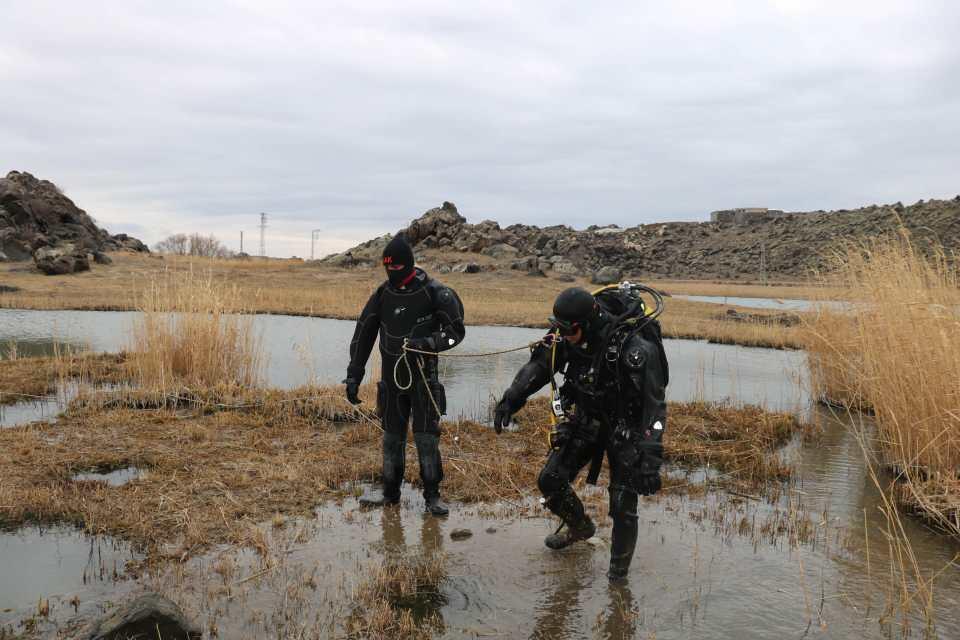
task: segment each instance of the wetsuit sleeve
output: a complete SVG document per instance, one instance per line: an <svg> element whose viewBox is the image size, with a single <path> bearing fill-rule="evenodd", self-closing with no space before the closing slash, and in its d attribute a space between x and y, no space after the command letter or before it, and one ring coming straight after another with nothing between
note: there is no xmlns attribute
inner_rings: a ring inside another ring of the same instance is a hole
<svg viewBox="0 0 960 640"><path fill-rule="evenodd" d="M453 348L464 339L466 331L464 321L464 312L463 305L458 295L450 288L443 285L436 284L432 293L435 306L435 315L438 327L429 340L433 343L430 350L440 352Z"/></svg>
<svg viewBox="0 0 960 640"><path fill-rule="evenodd" d="M373 293L363 309L357 323L349 349L350 361L347 371L347 378L357 383L361 382L364 376L365 366L375 343L380 323L380 308L382 285Z"/></svg>
<svg viewBox="0 0 960 640"><path fill-rule="evenodd" d="M545 343L540 343L532 350L530 359L517 373L511 385L504 394L504 399L508 401L512 412L516 412L523 407L527 399L550 381L553 372L562 369L566 361L564 344L558 344L556 352L552 354L553 348Z"/></svg>
<svg viewBox="0 0 960 640"><path fill-rule="evenodd" d="M639 410L631 413L642 418L640 428L645 431L650 429L663 430L666 420L666 408L665 393L668 375L665 355L661 345L653 335L646 336L637 334L630 338L622 351L622 364L631 388L631 404Z"/></svg>

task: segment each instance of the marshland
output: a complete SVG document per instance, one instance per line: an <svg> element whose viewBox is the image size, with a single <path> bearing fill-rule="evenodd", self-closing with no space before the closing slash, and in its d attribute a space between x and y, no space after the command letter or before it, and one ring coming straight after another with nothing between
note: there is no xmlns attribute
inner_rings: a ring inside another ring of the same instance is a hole
<svg viewBox="0 0 960 640"><path fill-rule="evenodd" d="M598 487L576 486L601 527L596 538L556 554L541 545L555 524L537 500L536 477L546 453L547 401L538 397L518 415L517 428L496 437L490 425L490 405L525 359L525 352L442 361L449 406L442 434L449 518L423 516L413 448L408 448L407 481L399 509L362 510L356 498L380 479L380 433L371 383L364 385L358 409L345 402L340 381L360 295L381 273L311 273L311 264L277 261L255 265L168 258L162 268L140 268L155 258L117 256L122 269L87 274L88 296L4 297L0 320L3 426L0 430L0 637L69 637L92 618L145 589L165 594L201 625L206 637L380 637L685 638L768 637L774 634L820 637L953 637L960 632L958 493L960 357L956 268L951 256L917 252L906 235L845 248L831 272L790 287L667 281L666 348L671 367L665 489L640 504L641 533L628 587L609 587L604 574L610 535L604 474ZM514 283L491 274L480 280L443 278L459 289L467 308L468 338L453 354L490 352L535 341L561 282L541 278L523 299L508 294ZM684 301L681 294L812 300L795 326L725 320L727 305ZM263 281L235 277L263 269ZM850 305L818 305L816 300L843 301Z"/></svg>

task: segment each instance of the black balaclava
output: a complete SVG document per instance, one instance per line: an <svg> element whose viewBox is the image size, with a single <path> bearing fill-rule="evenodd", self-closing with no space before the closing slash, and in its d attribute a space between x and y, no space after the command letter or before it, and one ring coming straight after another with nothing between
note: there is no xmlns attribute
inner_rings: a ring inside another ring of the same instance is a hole
<svg viewBox="0 0 960 640"><path fill-rule="evenodd" d="M403 236L399 235L390 241L383 251L383 264L391 285L395 287L399 287L409 283L410 278L414 271L414 257L413 250ZM404 269L394 270L387 268L392 264L404 265Z"/></svg>

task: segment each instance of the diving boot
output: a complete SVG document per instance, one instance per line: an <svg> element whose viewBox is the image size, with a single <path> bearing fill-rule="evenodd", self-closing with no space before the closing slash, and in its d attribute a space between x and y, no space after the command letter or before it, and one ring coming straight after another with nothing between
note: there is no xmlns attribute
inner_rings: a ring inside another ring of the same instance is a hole
<svg viewBox="0 0 960 640"><path fill-rule="evenodd" d="M610 489L610 512L613 522L609 568L607 575L611 585L618 586L627 584L627 577L637 541L638 533L637 494L631 491L625 491L621 489Z"/></svg>
<svg viewBox="0 0 960 640"><path fill-rule="evenodd" d="M543 500L543 504L562 521L561 526L552 534L546 537L545 544L549 548L557 550L564 548L578 541L587 539L595 535L596 527L584 510L583 504L568 485L559 492Z"/></svg>
<svg viewBox="0 0 960 640"><path fill-rule="evenodd" d="M590 519L587 518L575 527L564 524L555 532L547 536L544 542L547 547L554 550L559 550L567 547L576 542L593 537L596 531L596 527Z"/></svg>
<svg viewBox="0 0 960 640"><path fill-rule="evenodd" d="M434 516L446 516L449 512L449 508L442 499L438 491L425 494L425 511Z"/></svg>
<svg viewBox="0 0 960 640"><path fill-rule="evenodd" d="M395 492L381 492L368 490L364 495L359 498L359 504L361 508L374 508L390 506L399 504L400 500L399 491Z"/></svg>

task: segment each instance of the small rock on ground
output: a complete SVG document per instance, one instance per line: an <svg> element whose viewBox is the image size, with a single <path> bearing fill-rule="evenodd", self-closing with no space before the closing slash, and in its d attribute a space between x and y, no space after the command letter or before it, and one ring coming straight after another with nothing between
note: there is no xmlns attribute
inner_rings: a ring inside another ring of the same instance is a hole
<svg viewBox="0 0 960 640"><path fill-rule="evenodd" d="M473 534L471 530L467 529L454 529L450 534L450 538L453 540L464 540L470 538Z"/></svg>

